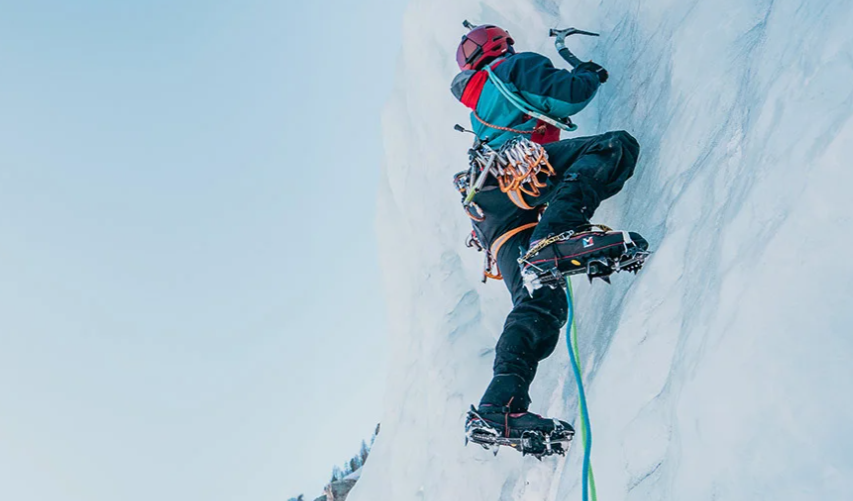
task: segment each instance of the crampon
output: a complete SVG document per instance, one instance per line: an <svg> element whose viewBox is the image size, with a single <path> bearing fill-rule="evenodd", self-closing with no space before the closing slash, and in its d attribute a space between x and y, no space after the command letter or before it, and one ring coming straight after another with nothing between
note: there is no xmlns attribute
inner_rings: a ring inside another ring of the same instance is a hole
<svg viewBox="0 0 853 501"><path fill-rule="evenodd" d="M524 284L530 294L544 286L554 288L564 286L566 276L585 273L591 281L597 277L610 284L610 275L617 272L625 271L635 273L639 271L650 254L647 241L638 233L625 231L614 231L602 225L591 225L588 230L579 232L569 231L547 238L536 244L518 261L521 267Z"/></svg>
<svg viewBox="0 0 853 501"><path fill-rule="evenodd" d="M568 452L575 431L569 426L564 426L559 420L547 420L553 422L552 431L513 429L508 437L502 426L494 426L492 422L482 417L472 406L469 412L465 427L466 435L465 444L471 442L481 446L497 455L500 446L510 447L520 452L524 455L531 455L540 460L544 457L556 454L563 456Z"/></svg>

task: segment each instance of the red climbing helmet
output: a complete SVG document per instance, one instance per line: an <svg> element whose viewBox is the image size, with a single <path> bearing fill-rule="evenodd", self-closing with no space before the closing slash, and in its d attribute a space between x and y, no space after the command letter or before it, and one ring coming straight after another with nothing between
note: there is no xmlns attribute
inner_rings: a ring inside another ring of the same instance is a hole
<svg viewBox="0 0 853 501"><path fill-rule="evenodd" d="M512 46L515 42L506 30L493 25L482 25L474 28L468 34L463 36L457 50L456 59L461 70L479 70L488 62L506 53L514 53Z"/></svg>

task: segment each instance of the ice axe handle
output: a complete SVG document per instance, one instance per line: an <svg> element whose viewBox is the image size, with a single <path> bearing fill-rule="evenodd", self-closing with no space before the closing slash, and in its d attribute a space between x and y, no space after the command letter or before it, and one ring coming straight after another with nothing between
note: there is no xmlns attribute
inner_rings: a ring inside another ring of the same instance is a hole
<svg viewBox="0 0 853 501"><path fill-rule="evenodd" d="M573 28L566 29L551 29L549 33L549 37L556 37L555 46L562 58L575 68L583 62L573 54L565 45L565 38L574 34L580 34L590 36L599 36L599 34L591 32L580 30Z"/></svg>

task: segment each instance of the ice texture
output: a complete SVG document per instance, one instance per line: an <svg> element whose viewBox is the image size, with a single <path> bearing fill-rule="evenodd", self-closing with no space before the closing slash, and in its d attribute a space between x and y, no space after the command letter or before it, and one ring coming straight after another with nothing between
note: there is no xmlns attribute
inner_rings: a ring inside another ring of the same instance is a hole
<svg viewBox="0 0 853 501"><path fill-rule="evenodd" d="M454 56L464 20L502 25L514 35L517 49L541 52L565 68L546 33L549 27L575 27L602 33L600 38L571 38L567 44L583 59L592 59L607 68L611 76L589 108L575 117L581 136L624 128L638 138L642 148L638 169L621 194L603 203L593 221L644 234L655 252L639 275L617 274L612 286L575 279L580 341L594 439L592 456L600 500L853 500L853 261L847 252L853 243L853 28L853 3L848 0L636 0L630 1L412 0L404 21L405 40L398 66L395 92L383 116L386 151L377 222L388 307L391 354L382 430L350 500L529 501L580 499L581 447L577 443L567 458L532 459L504 449L498 456L463 443L463 419L469 405L477 402L491 375L493 349L511 302L502 282L479 283L483 257L462 244L470 226L451 183L452 174L465 168L470 137L452 130L453 123L468 124L468 112L447 90L457 70ZM564 343L541 367L532 390L532 410L577 421L576 393Z"/></svg>

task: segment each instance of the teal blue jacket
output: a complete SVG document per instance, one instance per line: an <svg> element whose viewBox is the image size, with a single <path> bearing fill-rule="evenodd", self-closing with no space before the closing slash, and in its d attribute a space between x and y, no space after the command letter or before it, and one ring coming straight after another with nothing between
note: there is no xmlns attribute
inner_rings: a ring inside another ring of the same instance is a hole
<svg viewBox="0 0 853 501"><path fill-rule="evenodd" d="M549 59L537 53L528 52L508 55L492 62L488 66L508 91L520 98L531 108L552 118L562 120L581 111L593 98L600 84L599 78L594 68L583 64L571 71L555 68ZM474 132L493 147L499 146L522 131L533 141L543 144L559 140L559 129L530 116L513 105L490 79L485 68L479 71L464 71L455 77L451 87L453 94L472 111L471 120ZM509 128L515 131L507 131L500 128Z"/></svg>

